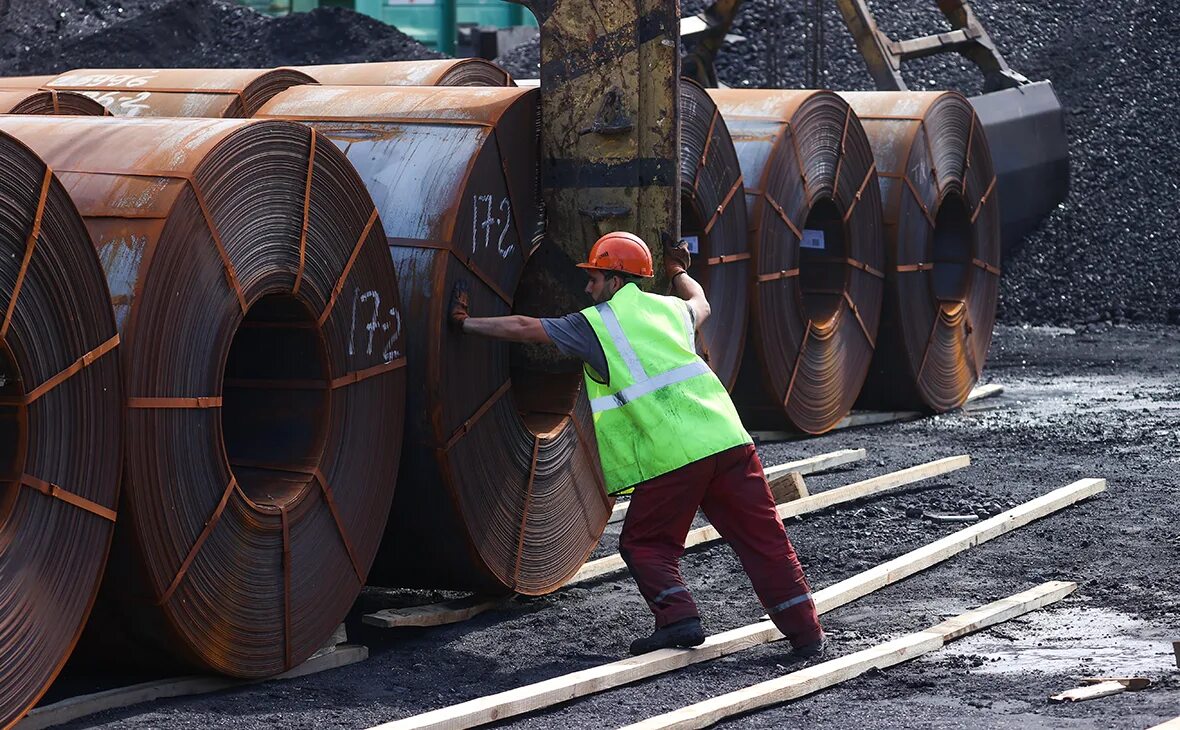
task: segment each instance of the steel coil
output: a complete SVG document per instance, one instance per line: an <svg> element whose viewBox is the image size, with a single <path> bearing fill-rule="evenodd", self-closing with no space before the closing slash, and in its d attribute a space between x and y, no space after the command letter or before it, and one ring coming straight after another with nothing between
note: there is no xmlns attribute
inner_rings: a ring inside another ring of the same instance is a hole
<svg viewBox="0 0 1180 730"><path fill-rule="evenodd" d="M116 519L122 440L121 406L122 390L116 347L119 341L101 268L84 224L59 180L33 151L9 135L0 133L0 246L0 292L4 303L0 321L0 463L3 475L0 490L0 728L17 721L47 689L74 647L98 590Z"/></svg>
<svg viewBox="0 0 1180 730"><path fill-rule="evenodd" d="M314 83L310 76L291 69L164 69L154 70L132 69L78 69L56 76L41 85L48 89L76 91L95 99L117 116L240 118L250 118L266 101L289 86Z"/></svg>
<svg viewBox="0 0 1180 730"><path fill-rule="evenodd" d="M42 89L50 81L57 77L54 75L39 75L37 76L18 76L0 77L0 88L11 89Z"/></svg>
<svg viewBox="0 0 1180 730"><path fill-rule="evenodd" d="M602 483L588 406L578 373L548 374L532 368L505 343L454 333L447 325L447 306L453 285L460 279L470 282L473 313L486 316L510 314L523 294L543 286L525 272L539 223L538 184L537 92L513 88L418 88L300 87L285 91L264 108L262 116L302 119L344 148L376 199L398 270L407 320L418 325L410 334L407 445L396 501L373 580L388 584L541 594L555 589L579 569L604 529L610 508Z"/></svg>
<svg viewBox="0 0 1180 730"><path fill-rule="evenodd" d="M880 197L871 147L856 116L837 94L821 91L718 90L711 92L733 136L744 179L754 258L751 338L755 354L746 357L735 397L748 427L781 428L784 424L807 433L821 433L835 426L850 410L867 375L879 323L883 289L884 249Z"/></svg>
<svg viewBox="0 0 1180 730"><path fill-rule="evenodd" d="M508 72L490 61L480 58L459 58L416 61L400 61L306 66L292 67L295 71L303 73L323 85L349 86L514 86L513 82Z"/></svg>
<svg viewBox="0 0 1180 730"><path fill-rule="evenodd" d="M25 89L3 89L0 82L0 113L9 114L22 114L103 116L109 114L102 105L87 96L73 92Z"/></svg>
<svg viewBox="0 0 1180 730"><path fill-rule="evenodd" d="M34 148L54 167L83 215L105 270L119 330L127 399L123 507L101 600L86 636L88 648L105 649L104 662L165 657L168 663L244 677L266 677L297 665L318 649L347 613L364 582L385 526L399 462L405 387L397 282L372 201L343 154L301 125L280 122L0 116L0 128Z"/></svg>
<svg viewBox="0 0 1180 730"><path fill-rule="evenodd" d="M737 379L744 349L748 323L751 255L742 175L735 148L726 124L706 91L694 82L683 78L680 85L681 118L681 232L695 249L691 274L704 288L712 306L712 315L698 332L697 349L728 389L732 390Z"/></svg>
<svg viewBox="0 0 1180 730"><path fill-rule="evenodd" d="M941 412L961 406L981 375L994 327L1001 256L1001 226L995 175L986 134L969 101L955 92L863 92L844 95L862 121L876 156L884 213L887 258L885 303L877 350L861 401L867 407L918 408Z"/></svg>

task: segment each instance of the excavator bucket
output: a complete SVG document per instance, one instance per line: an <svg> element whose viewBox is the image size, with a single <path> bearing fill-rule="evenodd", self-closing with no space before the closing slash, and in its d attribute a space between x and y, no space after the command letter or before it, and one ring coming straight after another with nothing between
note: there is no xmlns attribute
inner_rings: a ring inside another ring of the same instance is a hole
<svg viewBox="0 0 1180 730"><path fill-rule="evenodd" d="M1005 252L1010 251L1055 208L1067 198L1070 170L1063 109L1049 80L986 93L970 98L987 136L996 174L1002 224L1002 238Z"/></svg>

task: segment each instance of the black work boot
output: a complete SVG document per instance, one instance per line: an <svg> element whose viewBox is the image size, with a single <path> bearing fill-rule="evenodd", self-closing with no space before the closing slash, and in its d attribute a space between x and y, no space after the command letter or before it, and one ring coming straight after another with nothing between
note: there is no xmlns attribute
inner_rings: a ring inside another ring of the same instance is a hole
<svg viewBox="0 0 1180 730"><path fill-rule="evenodd" d="M831 656L832 652L830 642L826 635L821 635L820 640L794 648L792 654L793 659L806 665L821 663L828 660Z"/></svg>
<svg viewBox="0 0 1180 730"><path fill-rule="evenodd" d="M632 642L630 649L631 655L638 655L665 648L677 647L686 648L701 645L705 640L699 617L690 617L673 623L658 629L651 635L647 637L642 637Z"/></svg>

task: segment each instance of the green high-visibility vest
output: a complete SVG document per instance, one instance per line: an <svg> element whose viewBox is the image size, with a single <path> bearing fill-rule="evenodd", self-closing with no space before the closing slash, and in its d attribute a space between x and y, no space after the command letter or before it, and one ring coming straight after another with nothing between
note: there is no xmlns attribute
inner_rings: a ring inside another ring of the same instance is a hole
<svg viewBox="0 0 1180 730"><path fill-rule="evenodd" d="M603 348L608 367L609 383L587 365L584 372L607 490L611 494L622 493L635 485L733 447L752 443L724 386L695 351L695 334L691 315L685 300L645 293L633 284L626 284L610 301L582 310Z"/></svg>

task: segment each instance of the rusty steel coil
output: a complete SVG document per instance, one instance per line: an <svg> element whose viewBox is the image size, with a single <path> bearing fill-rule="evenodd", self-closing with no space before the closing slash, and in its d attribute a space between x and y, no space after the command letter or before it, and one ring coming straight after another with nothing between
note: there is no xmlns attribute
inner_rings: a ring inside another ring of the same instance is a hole
<svg viewBox="0 0 1180 730"><path fill-rule="evenodd" d="M4 89L0 79L0 113L9 114L71 115L92 116L103 116L108 114L105 108L95 100L80 93L63 91L25 89Z"/></svg>
<svg viewBox="0 0 1180 730"><path fill-rule="evenodd" d="M38 75L36 76L18 76L0 77L0 88L11 89L43 89L47 83L57 77L56 75Z"/></svg>
<svg viewBox="0 0 1180 730"><path fill-rule="evenodd" d="M97 100L116 116L243 118L251 117L266 101L290 86L315 83L311 77L291 69L165 69L153 70L131 69L78 69L54 77L41 85L48 89L76 91Z"/></svg>
<svg viewBox="0 0 1180 730"><path fill-rule="evenodd" d="M751 255L742 175L735 148L726 124L708 93L694 82L682 78L680 86L681 119L681 232L694 250L691 274L704 288L712 306L712 314L697 333L697 350L728 389L732 390L737 379L744 349L748 323Z"/></svg>
<svg viewBox="0 0 1180 730"><path fill-rule="evenodd" d="M116 519L122 440L122 389L117 352L118 337L103 274L85 226L63 186L44 161L22 143L0 131L0 249L0 301L4 302L0 317L0 468L4 471L0 487L0 728L14 724L44 693L70 655L97 594Z"/></svg>
<svg viewBox="0 0 1180 730"><path fill-rule="evenodd" d="M54 168L84 217L105 270L122 342L120 350L126 387L126 440L122 511L104 588L85 642L105 659L148 662L157 651L171 664L243 677L271 676L301 663L333 633L362 587L385 526L398 469L405 390L404 349L396 279L372 200L342 153L303 125L281 122L0 116L0 127L38 151Z"/></svg>
<svg viewBox="0 0 1180 730"><path fill-rule="evenodd" d="M513 82L507 71L490 61L480 58L459 58L416 61L400 61L303 66L291 67L296 71L305 74L321 84L339 86L512 86Z"/></svg>
<svg viewBox="0 0 1180 730"><path fill-rule="evenodd" d="M862 121L876 156L884 213L887 258L885 299L878 345L861 401L866 407L920 409L943 412L962 405L981 374L993 332L1001 261L1001 226L995 175L986 135L969 101L956 92L863 92L844 95Z"/></svg>
<svg viewBox="0 0 1180 730"><path fill-rule="evenodd" d="M470 283L472 312L478 316L509 315L523 295L541 286L525 272L539 224L536 117L538 93L516 88L446 88L294 87L263 108L262 116L301 119L346 149L377 202L398 271L406 317L417 325L409 334L409 389L406 454L387 536L373 574L374 583L539 594L554 590L581 566L603 531L612 505L603 488L590 415L578 372L552 374L532 367L506 343L456 333L448 327L447 308L451 290L459 279Z"/></svg>
<svg viewBox="0 0 1180 730"><path fill-rule="evenodd" d="M866 377L878 329L884 282L884 249L880 198L872 151L860 123L845 101L830 91L715 90L711 92L733 137L745 182L754 257L751 335L755 353L747 356L735 395L746 424L753 428L780 428L785 424L807 433L821 433L832 428L849 412Z"/></svg>

